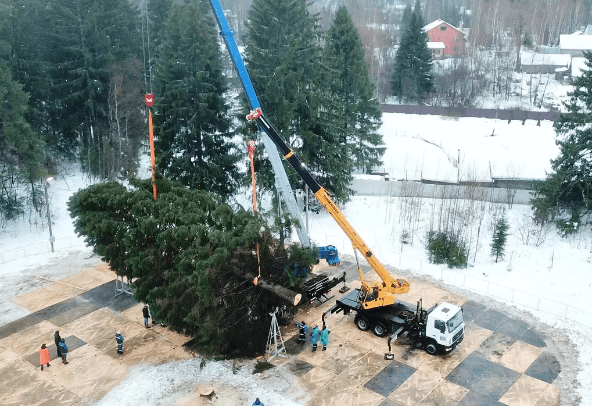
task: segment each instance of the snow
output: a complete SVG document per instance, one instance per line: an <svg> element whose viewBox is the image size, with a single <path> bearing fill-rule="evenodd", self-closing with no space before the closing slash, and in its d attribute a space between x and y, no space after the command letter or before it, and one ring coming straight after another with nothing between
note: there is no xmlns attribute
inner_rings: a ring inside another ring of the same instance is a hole
<svg viewBox="0 0 592 406"><path fill-rule="evenodd" d="M443 49L445 48L445 44L442 42L427 42L427 45L428 49Z"/></svg>
<svg viewBox="0 0 592 406"><path fill-rule="evenodd" d="M574 78L581 76L583 73L583 71L588 69L586 65L586 58L581 57L583 58L574 58L572 59L571 72L571 76Z"/></svg>
<svg viewBox="0 0 592 406"><path fill-rule="evenodd" d="M423 198L422 218L410 244L401 243L401 200L383 196L355 196L350 203L340 209L381 261L400 270L404 277L426 279L479 301L497 304L500 310L518 312L547 334L564 353L563 371L559 378L568 399L579 396L584 404L592 404L592 352L591 348L592 306L592 234L588 226L574 236L562 238L553 228L539 245L523 243L520 233L527 225L531 210L528 205L491 205L489 210L506 207L509 219L510 230L505 259L496 264L488 254L491 240L490 213L480 240L481 247L467 269L453 270L429 263L422 243L435 200ZM549 161L558 155L552 124L514 121L509 124L505 121L469 118L454 119L432 116L384 114L381 130L387 149L383 164L394 180L402 176L455 181L459 173L461 179L490 179L491 176L542 179L551 168ZM48 252L48 233L46 225L25 220L0 233L0 315L0 325L21 317L27 312L13 304L8 299L40 286L31 276L38 274L58 279L77 272L98 260L76 235L66 207L67 200L76 190L89 184L89 180L72 170L70 174L61 174L49 188L53 229L56 236L55 253ZM303 404L307 401L291 374L254 376L248 360L235 375L230 361L208 362L202 370L199 359L133 368L125 381L100 401L98 405L176 405L181 398L195 392L195 385L216 382L234 388L243 396L239 401L250 405L256 395L277 406ZM327 213L309 214L311 239L318 245L334 244L342 255L353 255L350 241ZM47 274L57 264L61 264L54 275ZM146 154L144 166L150 162ZM144 167L143 177L149 177Z"/></svg>
<svg viewBox="0 0 592 406"><path fill-rule="evenodd" d="M560 35L559 47L563 50L569 50L588 51L592 50L592 35L572 34L568 34L566 35Z"/></svg>
<svg viewBox="0 0 592 406"><path fill-rule="evenodd" d="M564 66L566 67L570 65L571 57L569 54L544 54L538 53L531 51L522 51L520 56L522 65L547 65Z"/></svg>

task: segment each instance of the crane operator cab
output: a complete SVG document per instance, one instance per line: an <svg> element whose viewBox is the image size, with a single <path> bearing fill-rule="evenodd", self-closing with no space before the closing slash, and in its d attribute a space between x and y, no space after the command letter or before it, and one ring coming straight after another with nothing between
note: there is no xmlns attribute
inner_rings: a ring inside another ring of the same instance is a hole
<svg viewBox="0 0 592 406"><path fill-rule="evenodd" d="M428 353L433 354L442 351L447 353L451 351L463 340L465 324L463 318L463 313L461 307L448 303L442 303L430 312L427 317L426 328L426 338L427 340L425 349Z"/></svg>

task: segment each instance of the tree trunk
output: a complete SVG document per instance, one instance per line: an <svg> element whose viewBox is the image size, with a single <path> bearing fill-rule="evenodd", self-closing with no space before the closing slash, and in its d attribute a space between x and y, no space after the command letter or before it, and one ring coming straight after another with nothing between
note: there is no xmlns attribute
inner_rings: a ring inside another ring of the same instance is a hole
<svg viewBox="0 0 592 406"><path fill-rule="evenodd" d="M295 306L299 304L302 298L302 295L284 287L280 285L277 285L260 278L254 283L259 287L271 293L281 299ZM255 277L251 274L245 274L242 276L251 281L255 281Z"/></svg>

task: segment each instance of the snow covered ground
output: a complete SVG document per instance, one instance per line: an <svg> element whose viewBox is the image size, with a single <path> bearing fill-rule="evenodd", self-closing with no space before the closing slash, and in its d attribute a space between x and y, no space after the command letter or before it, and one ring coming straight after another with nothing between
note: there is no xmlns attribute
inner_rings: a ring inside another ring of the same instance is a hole
<svg viewBox="0 0 592 406"><path fill-rule="evenodd" d="M569 357L562 366L565 371L578 369L577 381L561 383L574 390L568 399L581 398L581 405L592 405L592 311L592 234L588 228L575 236L563 238L553 229L539 246L524 244L519 234L530 212L529 206L514 205L506 208L511 225L505 260L495 263L489 254L492 233L489 223L481 236L481 246L465 270L452 270L428 263L422 240L428 224L426 218L421 220L411 243L401 244L400 200L386 197L357 196L343 208L343 212L359 234L384 263L400 269L409 278L425 278L474 296L478 300L497 301L501 309L522 313L536 322L539 330L550 335L555 342L566 351L575 346L579 351L570 351ZM542 178L550 168L549 160L558 155L551 124L519 123L480 119L451 120L434 116L408 116L400 114L384 114L382 131L388 148L384 164L400 170L421 170L424 178L455 180L458 169L453 164L460 154L461 179L471 179L470 174L489 173L489 165L500 176ZM56 253L48 253L48 231L46 227L23 221L0 234L0 263L2 324L25 315L7 299L37 287L22 281L49 264L61 261L70 264L61 271L64 277L78 265L98 260L75 234L66 206L69 196L89 182L74 173L61 177L49 187ZM228 363L213 363L198 373L199 365L188 361L151 368L139 368L132 371L125 382L106 396L100 404L107 405L110 399L118 399L121 405L148 404L168 405L166 396L174 386L182 393L202 378L225 381L229 385L244 388L254 385L277 404L290 405L289 400L280 398L272 385L264 385L258 377L243 373L236 377ZM327 214L310 215L310 236L317 245L333 244L345 255L353 254L349 240ZM422 199L422 214L429 215L435 200ZM146 393L147 382L156 382L154 389ZM195 380L184 380L191 375Z"/></svg>

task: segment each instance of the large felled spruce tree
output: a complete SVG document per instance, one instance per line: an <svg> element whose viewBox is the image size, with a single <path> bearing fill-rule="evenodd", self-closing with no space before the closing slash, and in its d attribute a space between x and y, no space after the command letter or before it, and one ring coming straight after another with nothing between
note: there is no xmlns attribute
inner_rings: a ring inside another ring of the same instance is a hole
<svg viewBox="0 0 592 406"><path fill-rule="evenodd" d="M391 83L393 95L397 97L402 101L410 101L417 102L426 98L435 89L431 72L432 64L432 55L427 46L427 35L423 29L424 24L419 7L419 1L418 1L402 36L396 54Z"/></svg>
<svg viewBox="0 0 592 406"><path fill-rule="evenodd" d="M560 155L552 161L553 172L548 175L546 180L538 189L535 197L532 201L536 217L542 221L555 218L559 227L566 233L575 232L580 226L582 222L582 217L589 213L592 207L592 53L586 53L586 66L580 77L574 79L574 90L569 93L570 99L565 103L566 113L562 113L559 119L555 124L556 142L560 149Z"/></svg>
<svg viewBox="0 0 592 406"><path fill-rule="evenodd" d="M194 189L207 190L228 198L235 190L239 174L236 165L240 155L231 140L229 109L224 96L227 84L222 72L222 60L213 21L197 6L188 4L182 7L173 6L167 20L155 78L155 133L159 167L166 176Z"/></svg>
<svg viewBox="0 0 592 406"><path fill-rule="evenodd" d="M375 96L375 87L370 78L363 45L356 28L345 6L342 6L337 10L333 24L326 34L325 53L328 65L332 67L335 74L335 79L332 83L333 98L340 101L339 110L339 120L342 124L341 130L340 144L348 145L349 153L353 160L349 161L350 168L359 168L368 171L381 163L380 159L384 151L382 137L377 132L380 125L382 115L378 101Z"/></svg>
<svg viewBox="0 0 592 406"><path fill-rule="evenodd" d="M132 180L128 188L115 182L94 185L78 192L70 199L68 206L78 234L83 235L88 245L119 274L133 279L134 297L139 301L149 303L156 319L165 322L173 328L196 338L196 342L204 349L215 353L252 354L264 351L270 324L269 311L286 303L252 283L258 271L257 257L254 253L258 242L260 249L262 279L281 286L290 286L290 281L283 268L289 263L298 263L307 268L314 260L309 251L293 246L287 249L272 237L268 230L261 232L264 222L241 208L237 210L222 202L220 198L204 191L190 189L157 177L159 196L153 199L150 181ZM292 308L286 308L288 315Z"/></svg>

